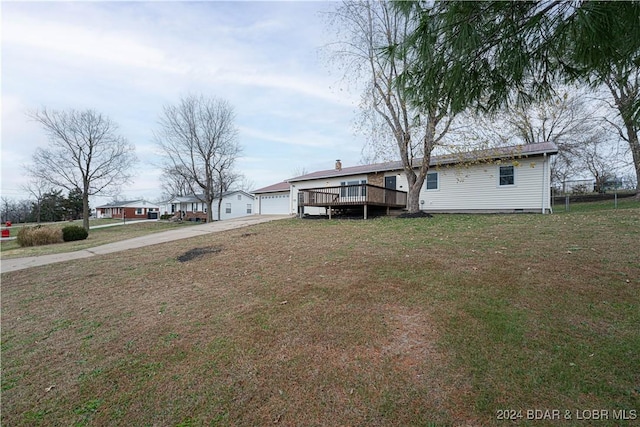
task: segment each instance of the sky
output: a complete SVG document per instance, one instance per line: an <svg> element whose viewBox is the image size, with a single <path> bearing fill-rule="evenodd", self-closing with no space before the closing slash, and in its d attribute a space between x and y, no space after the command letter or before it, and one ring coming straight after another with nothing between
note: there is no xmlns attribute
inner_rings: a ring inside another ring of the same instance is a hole
<svg viewBox="0 0 640 427"><path fill-rule="evenodd" d="M1 6L1 195L14 200L27 199L28 195L22 188L29 180L25 169L37 147L46 147L49 141L40 126L26 114L37 109L74 110L94 109L119 124L119 133L135 145L138 159L134 181L119 192L119 200L145 199L157 202L162 196L159 165L161 161L154 135L163 107L178 104L182 96L201 95L225 99L234 107L242 154L236 167L256 189L290 178L303 169L309 172L333 168L336 159L341 159L344 167L359 164L365 140L353 131L359 95L353 87L346 87L341 71L334 69L323 53L331 40L326 15L337 3L308 1L160 2L3 2ZM93 206L111 201L112 197L94 197Z"/></svg>

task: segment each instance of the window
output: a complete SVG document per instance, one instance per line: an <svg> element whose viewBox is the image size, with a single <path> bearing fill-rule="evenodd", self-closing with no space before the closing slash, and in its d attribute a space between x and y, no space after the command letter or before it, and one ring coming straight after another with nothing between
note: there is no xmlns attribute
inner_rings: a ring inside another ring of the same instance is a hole
<svg viewBox="0 0 640 427"><path fill-rule="evenodd" d="M136 215L142 215L143 213L143 209L141 208L137 208L136 211Z"/></svg>
<svg viewBox="0 0 640 427"><path fill-rule="evenodd" d="M340 197L349 197L366 196L366 188L364 185L362 186L359 184L365 184L368 182L365 180L357 181L359 180L352 180L354 181L341 182L339 186L344 187L340 189ZM286 195L282 197L287 197Z"/></svg>
<svg viewBox="0 0 640 427"><path fill-rule="evenodd" d="M515 185L515 175L514 166L499 166L499 185L502 186Z"/></svg>
<svg viewBox="0 0 640 427"><path fill-rule="evenodd" d="M231 212L231 203L226 203L226 208L225 212L228 214L232 213Z"/></svg>
<svg viewBox="0 0 640 427"><path fill-rule="evenodd" d="M240 194L237 195L237 200L241 200L242 199L242 195Z"/></svg>
<svg viewBox="0 0 640 427"><path fill-rule="evenodd" d="M437 190L438 188L438 173L436 172L431 172L433 173L428 173L425 180L425 186L426 190Z"/></svg>
<svg viewBox="0 0 640 427"><path fill-rule="evenodd" d="M251 204L247 204L247 214L251 214L252 212L252 206Z"/></svg>
<svg viewBox="0 0 640 427"><path fill-rule="evenodd" d="M358 188L359 181L349 181L348 180L347 185L352 187L348 187L348 196L350 197L354 197L359 195L359 186Z"/></svg>

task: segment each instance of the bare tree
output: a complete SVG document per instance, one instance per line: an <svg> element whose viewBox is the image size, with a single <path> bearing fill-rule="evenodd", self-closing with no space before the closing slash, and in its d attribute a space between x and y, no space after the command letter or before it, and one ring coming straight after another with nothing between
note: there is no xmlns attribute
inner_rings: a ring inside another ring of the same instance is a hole
<svg viewBox="0 0 640 427"><path fill-rule="evenodd" d="M604 152L602 143L610 138L603 129L604 121L601 116L597 103L591 102L590 95L582 87L566 87L557 87L555 93L549 98L526 104L514 104L509 110L504 109L490 115L462 115L465 125L457 128L451 133L456 141L469 141L487 148L502 145L531 144L543 142L552 142L558 146L558 154L551 159L552 182L557 186L572 176L584 171L584 157L593 144L600 144L598 152Z"/></svg>
<svg viewBox="0 0 640 427"><path fill-rule="evenodd" d="M166 165L163 169L163 173L161 177L161 184L163 192L167 198L172 198L178 196L184 196L192 192L192 187L185 177L189 175L181 171L171 165Z"/></svg>
<svg viewBox="0 0 640 427"><path fill-rule="evenodd" d="M118 191L120 186L130 181L136 159L134 146L128 143L126 139L118 134L118 126L108 118L93 110L78 111L74 110L63 111L49 110L45 109L29 114L33 119L41 125L49 137L51 146L44 148L38 148L33 156L33 165L27 169L33 176L45 181L56 187L61 187L71 191L81 189L83 202L83 227L89 231L89 196L100 194L109 194L114 191Z"/></svg>
<svg viewBox="0 0 640 427"><path fill-rule="evenodd" d="M4 196L0 197L0 221L3 223L7 221L7 220L11 221L13 219L13 215L16 208L16 203L12 200Z"/></svg>
<svg viewBox="0 0 640 427"><path fill-rule="evenodd" d="M594 143L585 145L579 148L579 164L582 169L589 172L593 177L595 181L595 186L594 191L601 193L605 191L608 183L617 178L617 174L620 163L615 151L606 141L595 141Z"/></svg>
<svg viewBox="0 0 640 427"><path fill-rule="evenodd" d="M22 200L16 201L2 196L0 204L0 218L1 222L11 221L15 223L26 222L30 214L32 202L31 200Z"/></svg>
<svg viewBox="0 0 640 427"><path fill-rule="evenodd" d="M181 99L179 105L165 106L159 123L161 128L155 133L155 140L166 156L166 168L180 175L180 179L187 183L192 193L208 206L207 213L208 222L213 219L212 206L215 196L224 186L222 177L230 175L235 160L242 152L237 140L238 133L234 124L235 114L231 105L223 99L188 96Z"/></svg>
<svg viewBox="0 0 640 427"><path fill-rule="evenodd" d="M347 78L357 81L363 76L368 83L362 98L363 124L369 127L371 138L379 144L364 155L371 159L391 150L385 141L395 141L393 149L402 162L404 171L408 181L408 212L419 212L420 192L427 174L432 151L438 146L449 127L451 120L450 101L446 93L436 90L420 95L423 102L418 109L409 106L408 97L417 75L403 74L415 60L407 54L403 44L413 25L408 16L384 1L367 1L357 2L345 1L332 16L341 40L333 45L336 56L344 67ZM437 60L438 53L434 48L432 60Z"/></svg>
<svg viewBox="0 0 640 427"><path fill-rule="evenodd" d="M303 166L296 166L291 172L291 177L297 177L305 175L309 173L309 171Z"/></svg>
<svg viewBox="0 0 640 427"><path fill-rule="evenodd" d="M46 195L51 192L53 188L49 182L41 178L37 175L34 175L26 185L22 188L31 195L35 200L35 208L36 220L38 224L41 222L42 203Z"/></svg>
<svg viewBox="0 0 640 427"><path fill-rule="evenodd" d="M611 106L616 109L622 122L622 126L615 120L608 121L616 130L619 136L628 143L632 156L636 177L636 199L640 200L640 125L638 117L640 115L636 109L640 101L640 68L636 65L632 70L625 70L620 67L612 70L604 79L605 85L609 90L614 102Z"/></svg>

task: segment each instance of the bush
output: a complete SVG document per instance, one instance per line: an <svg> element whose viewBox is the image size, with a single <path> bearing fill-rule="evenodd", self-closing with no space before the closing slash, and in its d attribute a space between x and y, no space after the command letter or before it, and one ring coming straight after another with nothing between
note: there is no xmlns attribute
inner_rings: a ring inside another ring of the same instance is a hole
<svg viewBox="0 0 640 427"><path fill-rule="evenodd" d="M17 242L21 247L45 245L59 243L63 242L63 233L59 228L38 226L34 227L27 227L25 226L20 229L17 234Z"/></svg>
<svg viewBox="0 0 640 427"><path fill-rule="evenodd" d="M66 226L62 229L62 235L65 242L81 240L85 240L88 236L88 232L82 227L74 225Z"/></svg>

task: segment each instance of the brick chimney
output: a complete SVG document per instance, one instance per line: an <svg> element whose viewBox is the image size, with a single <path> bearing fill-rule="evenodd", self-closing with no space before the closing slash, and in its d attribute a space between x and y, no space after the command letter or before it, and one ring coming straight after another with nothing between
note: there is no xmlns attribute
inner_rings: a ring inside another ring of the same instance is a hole
<svg viewBox="0 0 640 427"><path fill-rule="evenodd" d="M338 160L340 159L336 160L335 166L335 170L340 171L342 170L342 164L340 160Z"/></svg>

